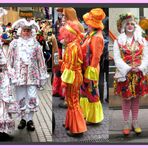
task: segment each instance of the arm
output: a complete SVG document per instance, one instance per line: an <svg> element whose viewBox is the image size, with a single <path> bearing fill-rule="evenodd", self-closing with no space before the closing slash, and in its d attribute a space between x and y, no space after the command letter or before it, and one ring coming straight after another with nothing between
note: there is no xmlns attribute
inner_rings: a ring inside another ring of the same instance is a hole
<svg viewBox="0 0 148 148"><path fill-rule="evenodd" d="M119 47L117 41L115 40L113 48L114 60L116 66L122 76L125 77L129 71L130 71L132 67L125 63L122 58L121 56Z"/></svg>
<svg viewBox="0 0 148 148"><path fill-rule="evenodd" d="M47 68L45 64L45 60L43 55L42 48L39 44L40 43L35 43L38 44L36 48L37 54L37 60L40 77L41 83L41 84L45 85L42 83L44 81L45 82L49 76L47 72Z"/></svg>
<svg viewBox="0 0 148 148"><path fill-rule="evenodd" d="M143 75L146 75L148 72L148 47L145 40L144 41L144 45L143 54L142 61L140 66L138 66L139 70L142 71Z"/></svg>
<svg viewBox="0 0 148 148"><path fill-rule="evenodd" d="M66 67L64 66L65 67L61 77L63 82L67 83L72 84L74 83L75 75L75 69L74 71L73 67L77 67L76 66L79 61L81 63L82 62L79 56L79 53L78 53L80 49L77 48L79 47L75 44L74 44L70 47L66 47L68 48L72 48L72 50L71 55L68 55L67 50L66 48L66 52L64 58L65 59L63 59L66 65ZM71 58L71 59L69 58L70 56ZM66 59L67 58L69 59ZM69 61L71 62L68 62Z"/></svg>
<svg viewBox="0 0 148 148"><path fill-rule="evenodd" d="M17 40L13 40L10 44L8 51L9 51L8 54L7 66L8 70L8 74L11 79L12 84L13 83L16 83L16 73L15 71L14 58L16 61L15 56L16 55L15 52L14 46L15 47L17 42L15 41Z"/></svg>
<svg viewBox="0 0 148 148"><path fill-rule="evenodd" d="M99 77L99 71L98 67L99 68L98 66L100 59L101 56L103 51L104 45L104 41L102 36L93 36L91 40L90 46L92 53L92 58L90 64L90 66L88 66L85 72L85 76L84 74L85 78L86 78L90 80L98 81Z"/></svg>

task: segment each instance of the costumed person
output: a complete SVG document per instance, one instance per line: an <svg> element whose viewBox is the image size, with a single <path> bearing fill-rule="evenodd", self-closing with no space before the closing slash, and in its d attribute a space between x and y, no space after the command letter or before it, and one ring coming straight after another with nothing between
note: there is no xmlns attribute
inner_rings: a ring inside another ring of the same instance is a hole
<svg viewBox="0 0 148 148"><path fill-rule="evenodd" d="M59 59L57 60L62 60L62 49L63 45L62 44L59 40L58 37L59 39L59 30L62 25L63 27L62 20L63 15L61 11L59 13L59 9L57 9L58 15L58 20L56 21L55 28L56 37L57 39L54 45L55 46L56 44L57 48L54 48L54 50L52 52L53 57L52 55L53 61L52 59L53 63L52 65L53 71L53 80L52 87L53 85L52 90L52 95L56 97L60 97L60 98L64 99L65 93L63 92L65 92L63 88L61 86L61 70L60 72L61 66L58 61L56 62L57 57Z"/></svg>
<svg viewBox="0 0 148 148"><path fill-rule="evenodd" d="M12 101L14 101L14 99L12 100L11 94L10 77L12 82L13 80L14 71L10 68L10 66L7 57L6 53L3 48L3 46L4 42L0 38L0 141L7 140L10 138L9 134L13 132L14 132L15 128L15 122L13 118L12 119L12 114L10 106L13 107L12 105ZM5 9L1 8L0 9L0 17L7 14L7 11ZM0 25L0 30L2 30L1 26ZM2 35L1 33L0 36Z"/></svg>
<svg viewBox="0 0 148 148"><path fill-rule="evenodd" d="M24 129L27 125L27 130L32 131L36 130L33 122L33 118L34 112L36 112L39 105L39 99L37 93L37 86L43 86L46 82L49 75L47 74L47 70L44 59L42 49L40 45L33 33L34 33L33 28L37 31L39 27L36 22L32 19L29 23L26 19L20 19L13 24L12 27L16 29L19 28L20 30L20 35L18 39L14 39L10 44L9 51L10 49L10 55L9 55L11 63L12 68L14 68L16 72L16 76L17 80L15 90L16 88L16 98L19 103L19 107L21 111L21 120L18 126L18 129Z"/></svg>
<svg viewBox="0 0 148 148"><path fill-rule="evenodd" d="M100 68L99 66L100 58L102 54L104 46L104 39L102 33L102 31L104 28L102 21L105 17L106 16L104 12L101 8L95 8L90 11L90 12L83 15L84 22L88 25L88 32L85 40L82 45L83 61L82 69L84 77L83 79L83 83L81 87L81 93L80 104L82 108L84 114L84 118L86 119L87 124L92 124L100 123L104 118L103 110L101 102L99 96L98 82L99 80L99 72Z"/></svg>
<svg viewBox="0 0 148 148"><path fill-rule="evenodd" d="M144 18L146 17L142 18L141 17L139 24L141 28L145 31L144 36L147 42L148 42L148 18Z"/></svg>
<svg viewBox="0 0 148 148"><path fill-rule="evenodd" d="M72 22L76 25L77 25L80 32L83 33L84 33L84 29L83 25L79 22L76 11L75 9L71 7L66 7L68 8L59 8L59 11L63 11L62 12L65 18L65 23L66 25L67 21L71 21ZM67 108L67 102L65 101L61 103L60 102L59 107L66 108ZM63 44L63 46L64 46L62 50L63 50L62 53L63 56L66 46L66 44ZM62 88L62 93L64 96L64 91ZM60 64L60 61L59 62Z"/></svg>
<svg viewBox="0 0 148 148"><path fill-rule="evenodd" d="M124 120L123 134L126 136L130 134L131 128L137 134L141 134L142 130L138 122L139 100L140 97L145 95L148 94L148 83L146 77L148 66L148 48L145 40L142 36L142 30L139 25L138 25L134 16L133 14L127 13L128 14L124 14L120 15L119 19L117 22L117 26L118 30L121 34L118 36L117 40L115 40L113 49L114 57L115 64L117 68L117 70L114 77L115 79L114 83L115 93L116 95L120 95L122 98L122 108ZM129 118L130 110L132 114L132 123L130 123Z"/></svg>
<svg viewBox="0 0 148 148"><path fill-rule="evenodd" d="M61 77L62 81L62 87L65 87L66 91L65 94L66 92L65 96L68 107L66 115L65 125L64 125L67 130L68 128L67 134L70 136L78 136L83 135L83 133L87 131L86 125L81 108L80 109L79 98L79 93L80 87L82 83L83 79L81 68L81 63L82 65L83 59L80 45L81 37L80 33L81 34L77 25L70 21L68 21L65 25L65 26L60 28L60 35L62 40L63 38L66 45L66 47L63 59L62 69L62 73Z"/></svg>

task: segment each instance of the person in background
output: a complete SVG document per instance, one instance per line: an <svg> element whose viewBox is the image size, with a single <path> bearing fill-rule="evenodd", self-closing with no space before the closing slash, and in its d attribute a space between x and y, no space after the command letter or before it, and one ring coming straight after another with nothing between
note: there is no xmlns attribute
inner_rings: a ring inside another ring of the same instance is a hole
<svg viewBox="0 0 148 148"><path fill-rule="evenodd" d="M11 96L11 90L10 79L11 77L11 81L14 82L14 78L13 80L15 73L13 69L12 70L9 64L10 64L8 60L7 52L3 50L5 49L3 47L4 41L5 43L8 38L8 36L1 33L4 33L2 32L1 31L0 35L3 38L0 38L0 141L5 141L10 140L11 136L10 138L9 134L14 132L15 128L15 122L13 118L12 117L12 111L10 108L10 104L12 108L16 107L14 106L12 101L14 101L14 100ZM7 11L1 7L0 8L0 17L7 14ZM0 30L3 30L1 26L0 25Z"/></svg>

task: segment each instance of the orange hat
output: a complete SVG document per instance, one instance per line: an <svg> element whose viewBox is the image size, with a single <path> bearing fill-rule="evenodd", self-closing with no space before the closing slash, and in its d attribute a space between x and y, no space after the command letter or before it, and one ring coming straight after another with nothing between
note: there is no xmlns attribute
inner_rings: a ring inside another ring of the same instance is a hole
<svg viewBox="0 0 148 148"><path fill-rule="evenodd" d="M142 18L139 23L139 24L143 30L148 30L148 18Z"/></svg>
<svg viewBox="0 0 148 148"><path fill-rule="evenodd" d="M105 17L106 16L104 12L101 8L94 8L96 9L92 9L90 12L83 15L83 18L85 22L88 26L90 26L94 28L100 28L102 31L104 29L104 25L103 25L102 21Z"/></svg>

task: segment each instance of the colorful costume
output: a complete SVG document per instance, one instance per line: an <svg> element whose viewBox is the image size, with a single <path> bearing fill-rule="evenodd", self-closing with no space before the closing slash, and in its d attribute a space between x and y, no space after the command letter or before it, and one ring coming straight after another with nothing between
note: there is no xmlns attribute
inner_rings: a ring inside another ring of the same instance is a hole
<svg viewBox="0 0 148 148"><path fill-rule="evenodd" d="M82 66L84 78L84 81L81 87L81 93L80 104L82 108L83 112L87 122L92 123L97 123L101 122L104 118L103 112L102 105L99 98L98 82L99 78L99 65L100 57L101 57L104 46L104 41L102 33L103 25L101 22L101 20L105 18L105 15L102 9L96 8L98 9L93 9L88 13L83 16L83 18L86 24L94 28L98 28L95 30L91 31L82 45L83 60L84 62ZM96 23L95 21L96 19Z"/></svg>
<svg viewBox="0 0 148 148"><path fill-rule="evenodd" d="M113 49L114 53L114 59L117 70L114 77L115 79L114 86L116 95L120 95L122 98L122 108L123 112L124 122L123 134L125 135L129 135L131 128L129 121L129 117L130 111L131 109L132 117L132 127L134 130L136 134L140 134L142 131L138 123L139 100L139 97L148 94L148 81L147 77L148 69L148 51L145 39L142 36L142 32L140 27L136 24L135 17L131 14L127 14L123 15L120 15L120 17L117 23L118 27L118 31L121 33L118 38L119 39L115 40Z"/></svg>
<svg viewBox="0 0 148 148"><path fill-rule="evenodd" d="M130 39L127 39L127 41L125 44L119 39L126 37L125 33L124 35L123 33L118 39L114 46L115 50L114 52L116 67L117 65L118 70L116 73L115 78L117 78L117 82L116 80L114 84L115 88L115 94L118 94L122 96L123 98L128 99L135 97L139 97L148 94L148 87L147 76L145 75L147 70L147 68L146 64L148 63L148 59L142 57L143 53L148 51L144 51L146 46L146 41L145 43L144 37L140 42L134 39L134 36L130 42ZM140 71L136 73L131 72L127 74L129 71L132 65L133 66L139 67ZM117 56L119 58L116 60ZM146 52L144 55L147 54ZM127 66L127 71L126 69ZM129 44L128 42L129 40ZM121 61L122 59L122 63Z"/></svg>
<svg viewBox="0 0 148 148"><path fill-rule="evenodd" d="M6 133L12 132L15 128L15 122L12 118L12 114L14 110L13 109L17 106L14 106L15 102L13 98L12 98L10 82L10 77L12 81L12 74L14 74L14 73L10 68L7 63L8 63L7 59L3 50L2 45L0 45L0 132L3 133L3 132Z"/></svg>
<svg viewBox="0 0 148 148"><path fill-rule="evenodd" d="M9 51L10 49L10 56L11 66L15 69L17 82L16 83L16 96L19 103L19 107L21 111L21 118L23 119L23 124L25 122L24 120L31 120L32 122L33 115L36 110L37 112L37 108L39 104L39 99L37 93L37 86L44 85L48 77L47 70L45 63L41 46L40 46L35 37L31 37L23 38L21 35L18 39L14 39L10 44ZM24 25L19 27L25 28L30 30L31 26L36 25L34 21L30 22L27 24L26 20L20 19L22 20L17 20L19 21L14 24L14 28L15 26ZM24 125L23 129L25 126L25 124L22 125Z"/></svg>
<svg viewBox="0 0 148 148"><path fill-rule="evenodd" d="M3 47L3 43L0 38L0 132L1 134L13 132L15 129L15 122L12 118L12 113L14 113L14 109L16 112L17 108L16 109L17 105L16 102L12 96L11 88L10 83L10 79L11 77L11 82L14 82L14 71L11 69L9 64L8 63L6 51L4 51ZM7 11L5 9L1 8L0 9L0 17L7 14ZM1 26L0 27L0 36L3 32L3 30ZM6 135L1 135L4 136Z"/></svg>
<svg viewBox="0 0 148 148"><path fill-rule="evenodd" d="M64 84L66 89L66 93L65 98L67 102L68 106L68 111L67 109L65 124L65 128L69 129L71 133L76 134L85 132L87 130L85 121L83 115L82 111L79 104L79 93L80 87L82 83L83 79L82 75L81 66L83 60L82 55L80 44L80 40L79 37L74 37L76 38L68 43L67 44L66 49L64 55L62 67L62 72L63 72L61 77L62 81ZM74 36L78 35L77 34L77 32L70 26L67 23L64 28Z"/></svg>

